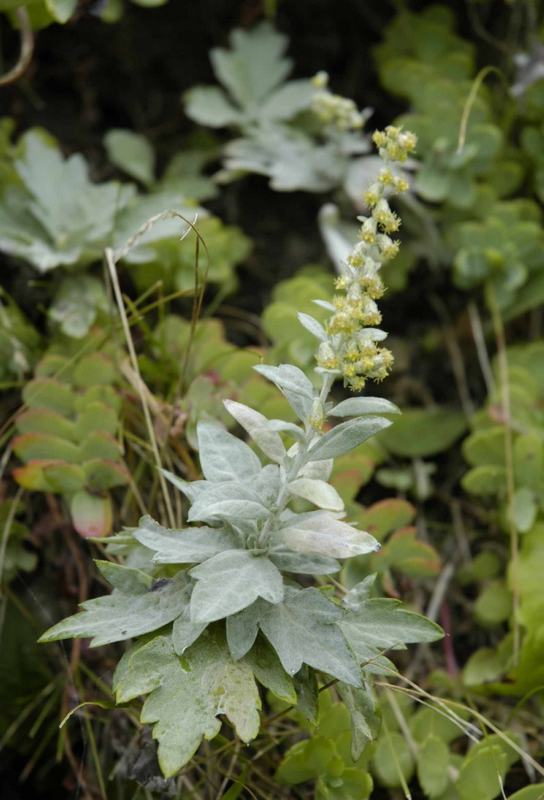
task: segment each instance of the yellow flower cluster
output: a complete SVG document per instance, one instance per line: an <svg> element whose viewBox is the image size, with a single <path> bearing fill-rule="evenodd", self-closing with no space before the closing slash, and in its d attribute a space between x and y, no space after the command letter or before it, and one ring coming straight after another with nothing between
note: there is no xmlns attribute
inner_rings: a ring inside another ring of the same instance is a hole
<svg viewBox="0 0 544 800"><path fill-rule="evenodd" d="M338 278L335 285L340 294L334 297L334 311L327 324L327 341L321 343L317 353L317 363L320 370L342 375L345 385L354 391L363 390L366 380L382 381L388 374L394 358L388 349L377 345L386 335L376 328L381 322L381 315L376 303L385 291L379 273L381 266L397 254L400 243L390 237L400 228L400 219L389 206L388 197L408 190L408 182L391 169L390 164L405 161L416 146L416 135L389 125L384 131L376 131L373 138L384 164L377 181L370 186L364 196L370 215L358 217L361 227L358 241L347 258L345 274Z"/></svg>
<svg viewBox="0 0 544 800"><path fill-rule="evenodd" d="M363 127L365 118L358 110L356 105L352 100L333 93L328 88L329 75L322 71L315 75L312 81L317 90L312 99L311 107L314 112L325 125L331 125L341 131L357 130Z"/></svg>

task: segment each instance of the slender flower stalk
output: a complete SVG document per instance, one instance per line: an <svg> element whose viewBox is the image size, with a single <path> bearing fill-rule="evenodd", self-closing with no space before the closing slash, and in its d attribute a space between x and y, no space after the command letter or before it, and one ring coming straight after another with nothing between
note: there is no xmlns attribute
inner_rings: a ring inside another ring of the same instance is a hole
<svg viewBox="0 0 544 800"><path fill-rule="evenodd" d="M389 125L384 131L375 131L373 138L384 164L378 178L365 193L364 198L370 214L357 217L361 224L359 239L348 256L343 275L338 278L335 285L338 292L333 301L334 311L326 326L327 339L321 343L317 353L318 371L336 376L342 376L346 387L356 392L363 390L367 380L381 381L389 374L394 357L387 348L378 345L387 335L378 328L382 318L376 302L384 295L385 288L379 274L382 265L395 256L399 248L399 241L393 238L400 226L400 220L389 204L390 197L408 190L408 181L394 171L394 164L404 162L416 146L415 134Z"/></svg>

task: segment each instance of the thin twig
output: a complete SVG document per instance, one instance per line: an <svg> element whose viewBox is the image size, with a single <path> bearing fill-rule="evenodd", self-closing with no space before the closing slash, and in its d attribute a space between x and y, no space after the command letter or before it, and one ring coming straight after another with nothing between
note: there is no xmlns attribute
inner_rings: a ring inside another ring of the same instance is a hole
<svg viewBox="0 0 544 800"><path fill-rule="evenodd" d="M114 254L110 247L105 249L105 259L108 268L117 305L121 319L132 367L138 379L136 388L139 394L145 421L163 495L169 524L171 528L175 526L175 518L165 478L162 472L162 465L156 437L147 400L142 388L143 384L136 352L131 334L125 306L122 295L117 272Z"/></svg>
<svg viewBox="0 0 544 800"><path fill-rule="evenodd" d="M519 610L520 606L519 575L519 533L513 516L514 492L514 474L510 392L505 332L500 310L492 286L488 286L487 296L494 328L497 347L501 394L501 402L504 430L504 444L507 499L507 519L510 537L510 549L512 573L513 627L513 662L516 666L519 660L520 638Z"/></svg>
<svg viewBox="0 0 544 800"><path fill-rule="evenodd" d="M34 49L34 36L28 12L24 6L20 6L15 11L15 15L20 27L20 51L18 60L12 69L0 77L0 86L5 86L16 81L24 74L31 63Z"/></svg>

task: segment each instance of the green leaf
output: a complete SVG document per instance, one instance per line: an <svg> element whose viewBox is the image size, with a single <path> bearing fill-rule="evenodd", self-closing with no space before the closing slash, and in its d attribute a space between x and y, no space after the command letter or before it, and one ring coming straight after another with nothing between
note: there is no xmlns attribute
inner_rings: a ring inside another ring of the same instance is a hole
<svg viewBox="0 0 544 800"><path fill-rule="evenodd" d="M491 465L503 467L505 462L505 429L501 426L494 426L484 430L477 431L469 436L463 443L463 454L471 466Z"/></svg>
<svg viewBox="0 0 544 800"><path fill-rule="evenodd" d="M533 527L538 512L538 508L534 492L528 488L522 487L515 492L512 499L512 508L511 510L513 522L520 533L525 533Z"/></svg>
<svg viewBox="0 0 544 800"><path fill-rule="evenodd" d="M100 257L103 247L108 243L116 213L127 197L116 182L96 185L89 181L86 160L79 153L65 160L58 149L37 130L31 130L22 137L22 154L14 163L22 185L8 189L0 206L0 250L27 260L40 272L44 273L61 265L86 264ZM73 8L73 0L66 1ZM60 185L64 191L57 191Z"/></svg>
<svg viewBox="0 0 544 800"><path fill-rule="evenodd" d="M525 487L536 493L540 492L542 478L544 474L544 448L540 434L535 432L520 435L516 437L514 444L514 470L516 485L520 487Z"/></svg>
<svg viewBox="0 0 544 800"><path fill-rule="evenodd" d="M372 769L380 784L392 788L402 786L402 779L408 783L412 776L415 767L414 758L402 734L395 732L385 732L379 740L372 759ZM475 800L476 794L471 799Z"/></svg>
<svg viewBox="0 0 544 800"><path fill-rule="evenodd" d="M294 785L314 779L320 775L327 773L327 768L331 761L337 757L336 751L332 740L321 736L315 736L297 743L289 749L276 772L275 779L281 784Z"/></svg>
<svg viewBox="0 0 544 800"><path fill-rule="evenodd" d="M475 616L482 624L489 625L498 625L507 620L512 611L512 595L503 581L493 581L486 586L479 596L475 604L474 609Z"/></svg>
<svg viewBox="0 0 544 800"><path fill-rule="evenodd" d="M121 456L121 449L115 438L110 434L100 430L89 433L81 443L79 447L79 459L84 462L96 459L115 462L120 460Z"/></svg>
<svg viewBox="0 0 544 800"><path fill-rule="evenodd" d="M544 783L539 783L524 788L509 796L508 800L544 800Z"/></svg>
<svg viewBox="0 0 544 800"><path fill-rule="evenodd" d="M191 89L184 94L185 109L187 116L200 124L215 128L220 128L240 124L243 120L242 114L231 104L226 95L219 87L207 86L198 86Z"/></svg>
<svg viewBox="0 0 544 800"><path fill-rule="evenodd" d="M508 764L508 759L504 749L497 744L488 744L484 741L481 747L475 746L462 763L456 785L460 800L472 800L476 797L480 800L491 800L500 795Z"/></svg>
<svg viewBox="0 0 544 800"><path fill-rule="evenodd" d="M109 160L121 170L147 186L153 183L155 166L155 156L153 148L146 137L127 129L110 129L103 138Z"/></svg>
<svg viewBox="0 0 544 800"><path fill-rule="evenodd" d="M237 544L233 536L227 532L215 528L201 527L189 528L181 530L173 530L165 528L148 516L144 516L140 519L138 527L131 532L134 537L140 544L154 551L153 562L167 564L182 564L197 563L210 558L223 551L236 549Z"/></svg>
<svg viewBox="0 0 544 800"><path fill-rule="evenodd" d="M189 580L185 573L180 573L173 579L161 579L148 591L136 594L128 594L123 591L115 590L113 594L86 601L81 604L82 611L58 623L43 634L40 638L39 642L49 642L69 638L93 638L89 646L94 647L131 638L155 631L172 621L181 614L188 601L187 592Z"/></svg>
<svg viewBox="0 0 544 800"><path fill-rule="evenodd" d="M79 339L86 335L95 321L99 313L107 311L108 305L106 293L103 283L94 277L87 275L80 275L76 277L65 277L57 288L53 301L48 310L49 318L60 327L61 331L68 336Z"/></svg>
<svg viewBox="0 0 544 800"><path fill-rule="evenodd" d="M391 425L391 421L381 417L370 417L350 420L334 427L319 439L317 443L311 447L307 455L307 460L313 461L334 458L350 451L377 433L383 430Z"/></svg>
<svg viewBox="0 0 544 800"><path fill-rule="evenodd" d="M249 664L258 682L273 693L277 698L288 704L296 704L297 698L292 679L287 675L274 651L264 638L259 637L250 651L245 658L245 662Z"/></svg>
<svg viewBox="0 0 544 800"><path fill-rule="evenodd" d="M291 61L283 56L287 43L287 38L278 32L267 22L261 22L250 31L234 30L230 37L231 51L217 48L211 51L210 56L215 73L218 79L229 91L239 105L250 113L257 103L267 97L286 77L291 69Z"/></svg>
<svg viewBox="0 0 544 800"><path fill-rule="evenodd" d="M434 735L430 735L419 748L417 759L417 770L418 778L421 788L429 798L439 798L447 788L449 783L448 769L450 761L450 755L448 746L442 739Z"/></svg>
<svg viewBox="0 0 544 800"><path fill-rule="evenodd" d="M362 662L373 658L382 651L393 648L400 649L407 643L432 642L442 638L443 632L439 626L419 614L405 609L399 601L379 598L364 600L355 611L348 611L339 624L353 651Z"/></svg>
<svg viewBox="0 0 544 800"><path fill-rule="evenodd" d="M88 489L95 492L103 492L115 487L126 485L129 481L129 474L127 469L123 463L116 463L102 459L91 459L83 464Z"/></svg>
<svg viewBox="0 0 544 800"><path fill-rule="evenodd" d="M234 726L237 734L246 743L256 736L259 730L259 711L261 703L250 665L245 662L233 662L224 643L217 636L205 635L184 654L184 667L174 652L170 638L163 636L155 637L150 641L139 643L125 654L119 663L114 677L113 688L118 703L126 702L142 694L149 694L142 708L141 721L145 724L153 724L153 735L158 741L158 760L165 778L173 776L192 758L203 738L209 740L218 735L221 725L218 715L224 714Z"/></svg>
<svg viewBox="0 0 544 800"><path fill-rule="evenodd" d="M262 556L255 556L247 550L229 550L214 556L190 571L190 575L197 581L191 597L191 621L196 622L210 622L227 617L240 611L253 603L259 596L271 603L279 603L283 597L283 582L281 574L269 558Z"/></svg>
<svg viewBox="0 0 544 800"><path fill-rule="evenodd" d="M78 0L45 0L46 7L56 21L63 24L67 22L73 14L76 9L78 4Z"/></svg>
<svg viewBox="0 0 544 800"><path fill-rule="evenodd" d="M273 605L260 603L253 624L258 624L276 651L284 668L289 675L297 673L304 663L316 669L329 674L351 685L360 686L360 673L347 647L337 624L342 615L341 610L327 599L316 589L297 590L286 587L284 602Z"/></svg>
<svg viewBox="0 0 544 800"><path fill-rule="evenodd" d="M392 427L380 434L379 438L381 442L389 451L395 455L413 458L423 458L434 455L448 449L462 434L466 428L466 421L463 413L445 408L430 408L428 409L410 409L404 410L401 416Z"/></svg>
<svg viewBox="0 0 544 800"><path fill-rule="evenodd" d="M54 492L59 492L65 494L71 494L80 490L85 486L86 480L85 472L80 465L59 462L49 464L43 463L43 472L46 481Z"/></svg>
<svg viewBox="0 0 544 800"><path fill-rule="evenodd" d="M413 521L416 513L415 509L408 501L397 498L393 498L380 501L364 509L361 516L361 523L367 531L373 535L380 543L391 532L408 524Z"/></svg>
<svg viewBox="0 0 544 800"><path fill-rule="evenodd" d="M75 398L71 388L57 380L48 378L37 378L26 383L23 389L23 399L26 405L30 408L43 408L68 416L73 411Z"/></svg>
<svg viewBox="0 0 544 800"><path fill-rule="evenodd" d="M55 459L70 462L78 462L80 458L77 446L68 440L52 435L45 433L25 433L15 437L12 442L13 450L21 460L28 461L34 460Z"/></svg>
<svg viewBox="0 0 544 800"><path fill-rule="evenodd" d="M376 710L376 705L374 699L366 687L357 688L341 683L338 686L340 696L346 705L350 713L352 737L351 754L354 761L359 759L368 743L376 738L380 727L380 718Z"/></svg>
<svg viewBox="0 0 544 800"><path fill-rule="evenodd" d="M17 417L16 424L17 430L22 434L32 433L47 434L74 442L77 438L73 422L57 412L44 408L31 408L21 414Z"/></svg>
<svg viewBox="0 0 544 800"><path fill-rule="evenodd" d="M199 454L202 470L206 479L215 482L234 480L242 481L246 480L251 481L261 471L262 466L256 454L242 441L225 430L222 426L207 422L200 422L197 427L198 444Z"/></svg>
<svg viewBox="0 0 544 800"><path fill-rule="evenodd" d="M75 432L77 437L80 441L84 439L92 432L98 430L115 437L119 425L119 421L116 411L104 403L96 401L86 403L79 413L75 425Z"/></svg>
<svg viewBox="0 0 544 800"><path fill-rule="evenodd" d="M464 490L471 494L484 496L501 494L505 491L506 485L506 471L504 467L491 465L488 464L476 467L468 471L463 477L461 482Z"/></svg>

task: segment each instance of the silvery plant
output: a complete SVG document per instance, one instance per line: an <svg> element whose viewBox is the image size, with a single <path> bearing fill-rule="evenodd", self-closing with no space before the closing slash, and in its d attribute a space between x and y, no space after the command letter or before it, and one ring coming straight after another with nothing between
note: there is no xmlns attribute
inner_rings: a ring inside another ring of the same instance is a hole
<svg viewBox="0 0 544 800"><path fill-rule="evenodd" d="M251 439L254 448L213 422L201 421L197 431L202 480L187 482L167 472L166 477L188 500L187 526L179 530L168 529L148 517L115 538L117 551L131 552L124 565L102 560L96 564L113 588L112 594L83 602L81 611L55 625L42 636L43 643L71 637L91 637L91 647L132 639L112 678L114 695L120 705L145 695L140 721L151 725L163 774L172 777L193 757L203 739L215 738L225 717L243 742L249 742L259 734L263 690L312 718L319 688L334 681L353 718L353 755L357 758L376 730L372 682L375 675L394 675L395 666L383 653L416 642L429 642L441 637L440 628L395 600L373 597L371 577L346 592L336 580L325 578L341 571L341 560L368 554L380 546L369 533L356 529L345 517L343 502L329 480L334 461L392 423L386 416L399 411L390 401L358 395L335 404L329 396L337 378L349 389L360 391L368 380L383 380L393 362L390 352L380 344L385 337L376 301L384 291L378 272L382 263L395 254L398 246L392 236L400 224L387 198L408 188L397 167L414 148L415 136L392 126L373 136L385 166L365 196L369 216L360 217L361 234L339 279L327 326L302 313L299 322L317 338L317 388L299 368L287 364L255 367L283 393L299 420L298 424L270 418L240 403L226 400L225 407Z"/></svg>

